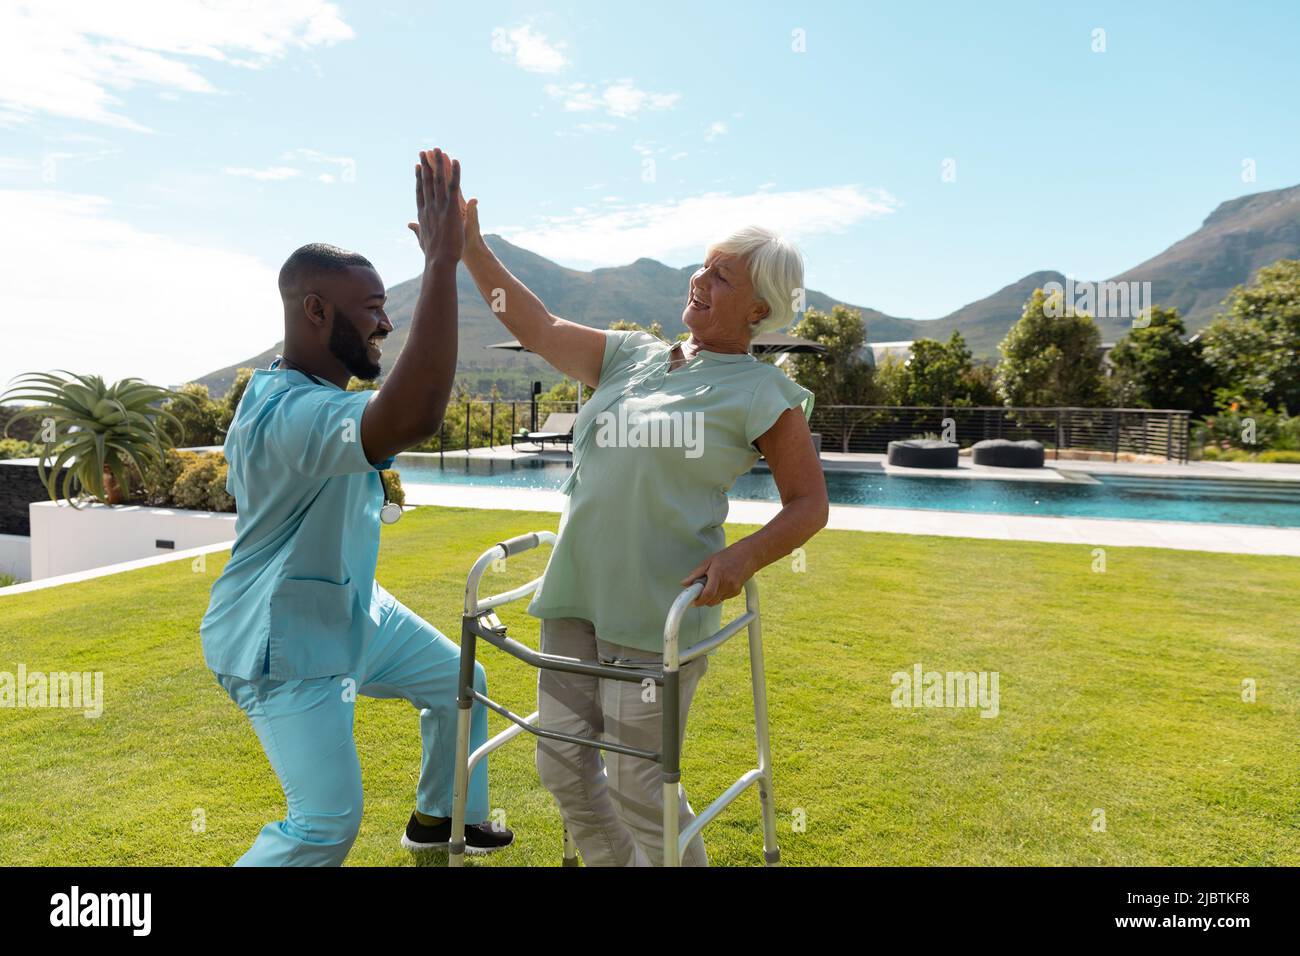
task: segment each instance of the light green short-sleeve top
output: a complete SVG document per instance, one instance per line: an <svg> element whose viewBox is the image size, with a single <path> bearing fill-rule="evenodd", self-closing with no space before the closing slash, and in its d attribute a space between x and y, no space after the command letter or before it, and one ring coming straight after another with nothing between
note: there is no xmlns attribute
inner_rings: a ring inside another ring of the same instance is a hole
<svg viewBox="0 0 1300 956"><path fill-rule="evenodd" d="M681 580L696 566L725 547L723 524L728 512L727 493L737 477L749 471L760 457L754 444L787 408L799 407L810 416L814 396L777 369L747 353L731 354L702 351L676 370L669 371L672 346L644 332L609 331L597 388L574 424L573 471L563 489L568 496L555 545L541 584L527 611L538 618L575 617L591 620L600 639L649 651L661 652L664 623L672 603L682 591ZM688 608L678 633L683 650L714 634L721 625L721 606Z"/></svg>

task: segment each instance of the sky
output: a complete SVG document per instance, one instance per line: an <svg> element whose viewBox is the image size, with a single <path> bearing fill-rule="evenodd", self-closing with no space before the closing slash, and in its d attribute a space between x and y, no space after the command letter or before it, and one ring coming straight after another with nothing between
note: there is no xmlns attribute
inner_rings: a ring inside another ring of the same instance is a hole
<svg viewBox="0 0 1300 956"><path fill-rule="evenodd" d="M1192 231L1223 200L1300 183L1300 118L1294 106L1300 3L1016 3L712 2L427 3L0 0L0 385L21 372L54 368L175 384L258 353L281 337L275 274L288 253L305 242L327 241L364 253L390 286L420 273L420 254L404 224L413 219L416 152L439 145L463 162L465 196L478 196L482 228L569 267L587 269L652 257L676 267L700 261L707 243L750 221L790 236L805 254L807 287L905 318L936 318L1041 268L1099 280L1138 264Z"/></svg>

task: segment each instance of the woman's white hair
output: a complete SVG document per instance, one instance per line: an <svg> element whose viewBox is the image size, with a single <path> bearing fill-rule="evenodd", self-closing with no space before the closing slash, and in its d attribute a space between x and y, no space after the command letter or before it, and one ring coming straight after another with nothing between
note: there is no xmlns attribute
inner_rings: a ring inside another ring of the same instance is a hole
<svg viewBox="0 0 1300 956"><path fill-rule="evenodd" d="M738 230L726 238L708 246L706 257L716 252L740 256L746 261L756 297L768 305L770 314L753 326L753 335L784 328L795 318L795 304L803 300L803 282L804 266L801 254L791 242L772 231L755 225L750 225Z"/></svg>

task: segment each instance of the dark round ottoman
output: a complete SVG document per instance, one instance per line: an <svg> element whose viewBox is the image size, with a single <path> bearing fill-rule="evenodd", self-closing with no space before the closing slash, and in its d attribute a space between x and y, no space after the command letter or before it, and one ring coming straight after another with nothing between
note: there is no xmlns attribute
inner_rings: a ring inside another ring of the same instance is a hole
<svg viewBox="0 0 1300 956"><path fill-rule="evenodd" d="M916 439L889 442L887 448L887 464L900 467L938 469L943 468L957 468L959 446L954 443L931 439Z"/></svg>
<svg viewBox="0 0 1300 956"><path fill-rule="evenodd" d="M1002 439L987 439L972 445L972 462L977 465L1020 468L1040 468L1044 466L1045 456L1043 444L1035 440L1013 441Z"/></svg>

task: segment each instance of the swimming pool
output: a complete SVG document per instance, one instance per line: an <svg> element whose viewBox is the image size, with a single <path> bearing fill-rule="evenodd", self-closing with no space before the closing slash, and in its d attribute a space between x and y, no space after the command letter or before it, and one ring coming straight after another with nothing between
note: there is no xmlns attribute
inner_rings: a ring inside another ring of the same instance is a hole
<svg viewBox="0 0 1300 956"><path fill-rule="evenodd" d="M1093 476L1095 483L1079 481L1008 481L989 479L890 476L881 471L827 470L826 479L831 503L839 505L1028 515L1176 521L1300 528L1300 482L1196 478L1159 478L1101 475ZM491 487L557 490L570 472L568 463L535 459L507 460L448 458L441 464L401 458L396 465L406 485L452 484ZM771 474L763 467L738 478L729 495L733 499L776 501L780 499Z"/></svg>

